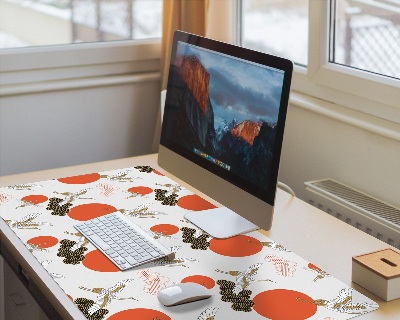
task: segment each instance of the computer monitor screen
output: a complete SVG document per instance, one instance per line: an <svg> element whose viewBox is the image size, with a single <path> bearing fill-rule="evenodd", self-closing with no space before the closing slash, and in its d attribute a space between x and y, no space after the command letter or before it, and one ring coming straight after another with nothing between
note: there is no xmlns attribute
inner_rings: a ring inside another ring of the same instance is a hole
<svg viewBox="0 0 400 320"><path fill-rule="evenodd" d="M267 230L271 227L276 190L279 165L290 86L293 65L290 61L263 53L178 31L174 34L158 161L160 166L223 205L224 209L189 213L186 217L212 236L222 238L259 228ZM228 215L237 218L232 224L233 231L229 231Z"/></svg>

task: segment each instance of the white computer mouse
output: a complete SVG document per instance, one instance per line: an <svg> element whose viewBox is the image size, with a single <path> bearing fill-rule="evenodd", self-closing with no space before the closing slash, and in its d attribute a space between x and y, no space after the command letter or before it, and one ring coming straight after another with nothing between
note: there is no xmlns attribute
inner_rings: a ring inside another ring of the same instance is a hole
<svg viewBox="0 0 400 320"><path fill-rule="evenodd" d="M185 283L180 283L166 288L158 292L157 296L159 301L165 306L172 306L187 303L209 298L213 295L210 290L203 286L199 284L191 282L187 282Z"/></svg>

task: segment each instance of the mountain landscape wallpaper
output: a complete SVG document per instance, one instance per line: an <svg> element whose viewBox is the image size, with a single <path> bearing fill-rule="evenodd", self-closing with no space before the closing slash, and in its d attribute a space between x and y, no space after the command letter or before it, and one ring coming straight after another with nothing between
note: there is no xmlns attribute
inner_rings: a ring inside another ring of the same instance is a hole
<svg viewBox="0 0 400 320"><path fill-rule="evenodd" d="M175 61L171 62L167 92L167 98L163 124L167 138L180 148L188 151L197 153L204 158L263 189L267 189L273 155L275 137L284 73L245 61L194 46L178 43Z"/></svg>

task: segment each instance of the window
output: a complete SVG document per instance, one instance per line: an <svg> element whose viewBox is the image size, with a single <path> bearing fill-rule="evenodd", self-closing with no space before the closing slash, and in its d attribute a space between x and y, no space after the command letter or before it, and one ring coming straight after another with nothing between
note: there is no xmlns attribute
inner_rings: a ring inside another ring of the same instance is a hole
<svg viewBox="0 0 400 320"><path fill-rule="evenodd" d="M340 64L359 69L395 78L400 79L400 1L392 0L377 0L373 1L359 0L338 0L336 1L331 1L330 18L331 23L330 28L330 62Z"/></svg>
<svg viewBox="0 0 400 320"><path fill-rule="evenodd" d="M135 74L145 73L153 79L159 77L161 48L160 42L162 19L162 0L0 0L0 96L9 95L73 88L81 86L93 86L136 81Z"/></svg>
<svg viewBox="0 0 400 320"><path fill-rule="evenodd" d="M239 7L241 22L239 26L241 43L246 46L291 59L295 64L295 71L292 86L293 90L328 101L380 118L400 124L400 40L400 0L277 0L273 1L263 0L242 0Z"/></svg>
<svg viewBox="0 0 400 320"><path fill-rule="evenodd" d="M87 42L118 40L139 39L157 38L161 37L161 24L162 0L0 0L0 48L10 48L31 46L54 45Z"/></svg>
<svg viewBox="0 0 400 320"><path fill-rule="evenodd" d="M265 1L256 0L242 1L242 32L241 37L243 46L281 56L285 57L303 66L307 65L308 37L308 0Z"/></svg>

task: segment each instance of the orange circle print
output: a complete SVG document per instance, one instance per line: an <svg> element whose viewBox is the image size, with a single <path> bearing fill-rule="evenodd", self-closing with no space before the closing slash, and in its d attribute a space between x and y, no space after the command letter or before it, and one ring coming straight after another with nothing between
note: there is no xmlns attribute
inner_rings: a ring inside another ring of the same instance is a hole
<svg viewBox="0 0 400 320"><path fill-rule="evenodd" d="M164 174L159 171L154 169L153 172L154 173L161 176L164 176Z"/></svg>
<svg viewBox="0 0 400 320"><path fill-rule="evenodd" d="M196 211L198 211L216 208L217 207L199 196L194 194L195 195L187 195L182 197L178 199L178 201L177 205L182 208L185 209Z"/></svg>
<svg viewBox="0 0 400 320"><path fill-rule="evenodd" d="M118 210L114 207L110 205L101 203L90 203L88 204L84 204L76 206L71 208L68 214L69 217L75 220L82 221L90 220L90 219L99 217L116 211Z"/></svg>
<svg viewBox="0 0 400 320"><path fill-rule="evenodd" d="M94 271L105 272L119 272L120 270L100 251L96 249L86 254L84 259L81 263L87 268Z"/></svg>
<svg viewBox="0 0 400 320"><path fill-rule="evenodd" d="M180 229L176 226L171 224L157 224L159 225L155 225L150 228L151 231L156 232L162 234L166 236L176 234L179 230Z"/></svg>
<svg viewBox="0 0 400 320"><path fill-rule="evenodd" d="M136 186L128 189L128 192L135 193L141 195L145 195L149 194L153 192L153 189L149 187L141 186Z"/></svg>
<svg viewBox="0 0 400 320"><path fill-rule="evenodd" d="M202 275L193 275L186 277L180 281L183 283L189 282L193 282L201 285L209 289L212 289L215 285L215 281L210 277Z"/></svg>
<svg viewBox="0 0 400 320"><path fill-rule="evenodd" d="M122 311L110 316L107 320L126 320L130 319L151 320L157 319L158 320L171 320L171 318L162 312L157 310L142 308L137 308L135 309L130 309Z"/></svg>
<svg viewBox="0 0 400 320"><path fill-rule="evenodd" d="M221 255L225 256L234 257L241 257L250 256L255 254L261 251L263 247L259 240L255 238L245 235L238 235L233 237L224 239L217 239L215 238L210 240L210 244L209 249L214 252Z"/></svg>
<svg viewBox="0 0 400 320"><path fill-rule="evenodd" d="M28 240L27 243L41 248L47 248L52 247L58 243L58 239L52 236L36 236L38 237L34 237Z"/></svg>
<svg viewBox="0 0 400 320"><path fill-rule="evenodd" d="M67 184L85 184L94 182L100 179L100 174L98 173L92 173L88 174L81 175L66 177L57 179L59 182Z"/></svg>
<svg viewBox="0 0 400 320"><path fill-rule="evenodd" d="M48 197L43 195L29 195L22 198L21 197L21 201L27 202L33 204L37 204L42 203L48 200Z"/></svg>
<svg viewBox="0 0 400 320"><path fill-rule="evenodd" d="M273 320L285 320L289 319L294 320L303 320L315 315L318 306L313 303L313 299L307 295L303 293L291 290L281 289L275 289L262 292L257 295L253 298L254 305L253 308L257 313L266 318Z"/></svg>

